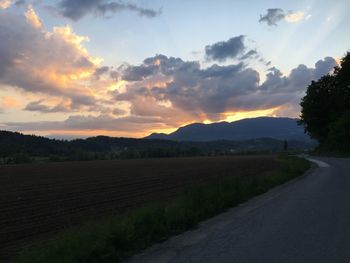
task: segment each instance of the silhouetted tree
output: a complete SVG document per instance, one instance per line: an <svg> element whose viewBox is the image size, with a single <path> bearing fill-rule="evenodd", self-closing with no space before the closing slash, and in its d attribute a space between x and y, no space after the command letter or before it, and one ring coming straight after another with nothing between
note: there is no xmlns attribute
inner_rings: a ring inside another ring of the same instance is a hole
<svg viewBox="0 0 350 263"><path fill-rule="evenodd" d="M324 76L317 81L313 81L307 88L306 96L302 100L300 104L302 108L300 123L304 125L305 131L312 137L318 140L321 145L331 148L335 148L335 145L340 145L340 140L350 140L349 134L346 130L348 127L348 122L350 107L350 52L348 52L341 62L340 67L336 67L333 74Z"/></svg>
<svg viewBox="0 0 350 263"><path fill-rule="evenodd" d="M317 81L313 81L307 88L306 96L302 100L300 104L302 108L301 115L301 123L304 124L305 131L313 138L317 140L321 143L325 142L327 139L329 131L329 125L333 118L334 112L335 111L334 106L335 102L332 97L333 90L335 86L335 77L331 75L326 75Z"/></svg>

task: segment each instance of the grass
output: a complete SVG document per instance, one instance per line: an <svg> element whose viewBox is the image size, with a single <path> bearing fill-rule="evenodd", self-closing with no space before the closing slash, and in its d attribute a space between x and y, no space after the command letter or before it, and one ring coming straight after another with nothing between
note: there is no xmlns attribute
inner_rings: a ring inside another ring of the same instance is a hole
<svg viewBox="0 0 350 263"><path fill-rule="evenodd" d="M252 197L265 192L275 186L283 183L304 173L310 166L309 162L301 158L284 156L279 158L279 168L272 172L262 175L242 177L230 177L220 178L211 182L186 188L183 193L174 200L162 203L150 204L124 215L111 217L102 221L91 222L79 227L68 230L60 234L52 241L45 245L41 245L24 251L13 261L19 263L25 262L46 263L69 263L82 262L87 263L100 262L104 263L111 262L115 263L121 261L154 243L165 240L171 236L178 234L194 227L201 221L247 200Z"/></svg>

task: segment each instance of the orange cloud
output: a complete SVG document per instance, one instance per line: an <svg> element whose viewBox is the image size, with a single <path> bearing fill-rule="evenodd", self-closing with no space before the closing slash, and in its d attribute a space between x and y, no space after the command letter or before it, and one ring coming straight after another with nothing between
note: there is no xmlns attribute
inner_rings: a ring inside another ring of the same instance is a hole
<svg viewBox="0 0 350 263"><path fill-rule="evenodd" d="M91 56L83 44L89 39L75 33L70 26L54 27L52 32L45 30L41 21L31 5L23 16L19 16L8 12L0 13L0 22L3 34L8 36L2 40L2 54L5 54L0 69L3 73L0 80L0 86L1 84L32 93L37 93L58 98L63 98L70 99L73 104L77 107L84 105L90 107L95 100L95 86L92 82L92 76L101 62L100 58ZM13 47L17 48L13 52Z"/></svg>
<svg viewBox="0 0 350 263"><path fill-rule="evenodd" d="M203 122L230 121L261 116L293 116L300 111L292 105L297 105L308 83L326 69L334 65L330 58L318 62L313 69L302 65L292 70L291 74L283 76L277 68L271 68L264 79L258 71L242 63L226 65L212 65L204 68L198 61L185 61L179 58L157 55L146 59L138 66L127 65L117 68L101 65L102 59L91 55L83 44L89 41L88 37L76 34L70 26L54 27L51 32L46 29L31 5L23 17L9 12L0 12L1 35L10 35L2 40L0 61L0 84L18 91L24 99L30 93L30 99L14 100L10 97L2 97L0 107L13 108L26 111L24 116L35 116L35 122L19 122L15 120L2 124L9 129L39 133L44 135L53 134L88 136L99 134L117 136L142 137L152 132L170 132L181 126L195 122ZM290 14L290 23L303 19L304 14ZM0 95L7 95L0 89ZM27 104L22 106L25 100Z"/></svg>
<svg viewBox="0 0 350 263"><path fill-rule="evenodd" d="M244 111L230 112L226 112L222 114L226 117L221 121L233 122L231 121L236 121L242 119L249 118L253 118L257 117L266 116L276 117L275 112L281 107L275 107L273 108L261 110Z"/></svg>
<svg viewBox="0 0 350 263"><path fill-rule="evenodd" d="M29 5L28 8L27 13L26 11L25 16L28 22L29 23L33 26L37 28L42 28L43 26L42 22L36 13L31 5Z"/></svg>
<svg viewBox="0 0 350 263"><path fill-rule="evenodd" d="M21 103L16 99L12 97L8 96L5 96L1 98L1 107L6 108L10 108L19 109L21 107Z"/></svg>
<svg viewBox="0 0 350 263"><path fill-rule="evenodd" d="M12 0L1 0L0 3L0 9L6 9L10 7L12 3Z"/></svg>
<svg viewBox="0 0 350 263"><path fill-rule="evenodd" d="M309 14L307 17L305 12L296 12L294 13L290 13L285 16L285 20L290 23L295 23L300 21L304 19L304 18L306 19L310 18L310 16Z"/></svg>

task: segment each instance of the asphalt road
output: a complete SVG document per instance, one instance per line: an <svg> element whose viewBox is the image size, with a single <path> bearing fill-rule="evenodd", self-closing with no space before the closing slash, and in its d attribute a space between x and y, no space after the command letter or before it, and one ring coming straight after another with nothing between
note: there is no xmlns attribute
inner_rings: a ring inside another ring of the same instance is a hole
<svg viewBox="0 0 350 263"><path fill-rule="evenodd" d="M350 159L328 158L311 158L318 162L318 167L307 175L288 183L225 213L204 222L196 230L190 231L148 249L132 258L127 262L169 262L173 263L190 262L206 262L271 263L298 262L317 263L328 262L333 263L350 262Z"/></svg>

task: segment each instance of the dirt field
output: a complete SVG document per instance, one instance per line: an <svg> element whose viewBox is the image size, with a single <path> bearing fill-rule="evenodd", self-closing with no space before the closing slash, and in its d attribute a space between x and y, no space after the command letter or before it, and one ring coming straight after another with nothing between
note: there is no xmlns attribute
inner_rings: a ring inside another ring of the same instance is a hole
<svg viewBox="0 0 350 263"><path fill-rule="evenodd" d="M218 176L252 176L275 168L277 164L273 156L246 156L242 157L212 157L155 159L102 161L51 163L0 166L0 259L6 259L24 246L30 244L34 241L47 239L56 232L72 225L81 223L87 220L113 214L117 214L151 201L163 200L174 196L187 184L203 181Z"/></svg>

